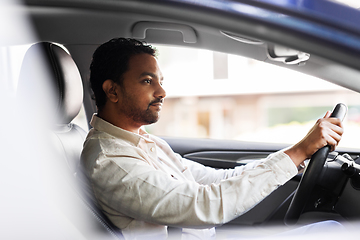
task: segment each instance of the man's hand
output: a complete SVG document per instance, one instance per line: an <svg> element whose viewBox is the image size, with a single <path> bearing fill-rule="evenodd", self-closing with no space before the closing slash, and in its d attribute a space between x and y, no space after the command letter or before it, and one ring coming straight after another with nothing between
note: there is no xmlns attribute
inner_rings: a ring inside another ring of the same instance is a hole
<svg viewBox="0 0 360 240"><path fill-rule="evenodd" d="M330 118L331 113L329 110L323 118L319 119L316 123L304 138L299 142L293 146L286 150L284 152L292 159L296 166L298 166L305 160L310 158L316 151L325 146L328 145L331 147L331 151L335 150L335 148L338 144L341 139L343 132L343 127L340 119L336 118Z"/></svg>

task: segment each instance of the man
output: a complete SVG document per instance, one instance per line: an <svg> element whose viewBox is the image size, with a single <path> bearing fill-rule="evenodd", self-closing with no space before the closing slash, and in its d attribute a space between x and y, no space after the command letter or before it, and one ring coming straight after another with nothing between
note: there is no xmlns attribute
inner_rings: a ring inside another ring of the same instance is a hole
<svg viewBox="0 0 360 240"><path fill-rule="evenodd" d="M239 216L253 207L279 186L285 183L298 173L298 167L321 147L329 144L333 150L340 140L343 132L341 121L334 118L329 118L330 113L318 121L302 141L289 148L270 155L263 161L259 161L229 170L216 170L185 159L174 153L168 144L159 138L146 133L141 127L155 122L159 119L163 101L166 93L162 86L163 76L157 62L154 49L135 40L119 38L110 41L102 45L95 51L90 68L91 72L90 79L98 110L91 121L93 128L89 133L85 143L82 155L82 164L100 208L114 224L121 229L126 239L152 238L156 239L167 238L167 226L182 227L185 236L196 235L203 239L209 239L214 236L214 226L223 224Z"/></svg>

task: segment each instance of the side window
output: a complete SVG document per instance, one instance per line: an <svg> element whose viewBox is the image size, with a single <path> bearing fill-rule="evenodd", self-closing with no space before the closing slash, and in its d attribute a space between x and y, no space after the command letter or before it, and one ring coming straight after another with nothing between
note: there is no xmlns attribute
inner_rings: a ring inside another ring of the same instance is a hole
<svg viewBox="0 0 360 240"><path fill-rule="evenodd" d="M360 131L360 101L358 94L346 89L322 80L287 69L243 57L197 49L176 48L165 46L156 46L159 52L158 58L159 64L165 78L163 85L167 93L160 119L157 123L146 127L147 131L153 134L163 136L205 138L242 140L249 141L287 143L295 143L305 136L317 119L322 117L327 110L331 110L336 103L342 102L348 105L349 111L344 123L346 131L340 144L344 147L355 147Z"/></svg>

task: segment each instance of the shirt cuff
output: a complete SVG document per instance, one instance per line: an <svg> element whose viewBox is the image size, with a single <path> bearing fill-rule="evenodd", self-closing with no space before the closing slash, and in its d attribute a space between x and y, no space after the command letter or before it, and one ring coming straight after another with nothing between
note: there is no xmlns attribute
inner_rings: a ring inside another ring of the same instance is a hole
<svg viewBox="0 0 360 240"><path fill-rule="evenodd" d="M271 154L267 160L264 163L276 173L276 177L278 181L281 185L285 184L285 183L296 175L298 174L298 170L296 166L290 157L282 151L278 151L278 152Z"/></svg>

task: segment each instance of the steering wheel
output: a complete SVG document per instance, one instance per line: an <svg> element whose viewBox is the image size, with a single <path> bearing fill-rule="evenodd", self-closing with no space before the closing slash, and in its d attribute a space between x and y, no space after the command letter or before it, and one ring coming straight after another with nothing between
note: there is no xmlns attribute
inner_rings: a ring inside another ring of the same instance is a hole
<svg viewBox="0 0 360 240"><path fill-rule="evenodd" d="M312 155L310 161L303 174L297 189L295 193L285 216L284 221L286 225L292 225L296 224L302 212L317 181L323 167L330 151L330 146L325 146ZM347 110L346 105L340 103L335 106L330 117L334 117L343 120L346 114Z"/></svg>

